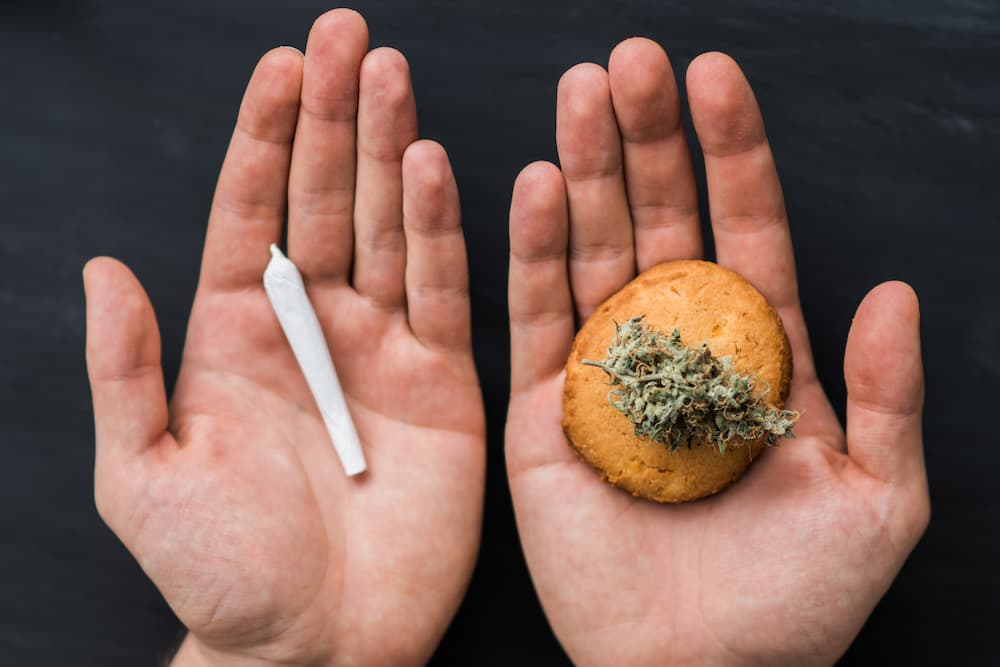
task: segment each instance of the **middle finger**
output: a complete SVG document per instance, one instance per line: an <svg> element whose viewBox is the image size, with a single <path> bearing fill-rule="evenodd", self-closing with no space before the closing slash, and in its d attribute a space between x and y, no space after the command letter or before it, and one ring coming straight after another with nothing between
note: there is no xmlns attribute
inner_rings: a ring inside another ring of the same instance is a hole
<svg viewBox="0 0 1000 667"><path fill-rule="evenodd" d="M612 52L609 69L612 98L624 145L624 163L629 204L634 223L635 249L638 270L643 271L658 263L674 259L699 259L702 255L697 192L690 155L682 124L676 82L667 54L656 42L642 38L632 38L621 43Z"/></svg>
<svg viewBox="0 0 1000 667"><path fill-rule="evenodd" d="M289 208L288 244L290 257L301 269L307 281L326 281L346 283L352 255L352 223L355 182L355 147L359 68L368 46L367 24L360 15L350 10L339 9L328 12L316 20L307 43L301 102L288 186Z"/></svg>

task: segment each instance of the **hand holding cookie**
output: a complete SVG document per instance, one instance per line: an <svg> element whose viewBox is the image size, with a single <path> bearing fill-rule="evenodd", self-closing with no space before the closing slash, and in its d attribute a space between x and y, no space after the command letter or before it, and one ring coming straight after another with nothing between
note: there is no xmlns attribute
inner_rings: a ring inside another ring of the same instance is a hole
<svg viewBox="0 0 1000 667"><path fill-rule="evenodd" d="M577 664L750 663L830 664L845 650L921 535L930 516L920 424L923 395L917 300L909 286L883 283L864 298L853 323L844 360L848 399L846 433L818 382L798 296L790 232L778 178L755 97L737 64L721 53L704 54L691 63L685 78L691 114L704 157L712 232L719 266L704 263L697 193L671 64L661 48L649 40L631 38L613 50L608 69L592 64L576 65L561 78L558 95L557 141L562 169L543 162L529 165L517 179L511 209L510 309L512 342L512 394L506 434L508 470L521 539L534 582L554 632ZM792 439L769 449L756 440L720 451L690 438L679 449L644 435L609 398L609 374L581 361L601 359L615 340L615 326L637 316L666 337L675 327L686 346L705 347L768 385L770 403L800 413Z"/></svg>

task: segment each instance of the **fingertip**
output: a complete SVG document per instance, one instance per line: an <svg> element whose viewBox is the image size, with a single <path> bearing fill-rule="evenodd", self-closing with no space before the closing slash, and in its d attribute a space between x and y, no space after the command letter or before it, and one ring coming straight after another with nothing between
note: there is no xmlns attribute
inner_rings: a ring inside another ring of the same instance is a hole
<svg viewBox="0 0 1000 667"><path fill-rule="evenodd" d="M283 143L291 141L298 112L304 60L301 54L289 47L277 47L264 54L258 62L248 84L240 110L238 124L250 137L273 143Z"/></svg>
<svg viewBox="0 0 1000 667"><path fill-rule="evenodd" d="M888 311L892 312L906 321L919 321L919 300L913 287L904 281L893 280L882 283L874 287L866 294L858 308L855 318L862 314L867 315L870 311L876 315Z"/></svg>
<svg viewBox="0 0 1000 667"><path fill-rule="evenodd" d="M96 257L87 262L84 268L87 328L86 344L87 356L92 376L100 378L117 375L118 369L132 366L134 358L145 357L154 352L159 355L159 338L152 307L144 290L132 271L120 261L109 257ZM136 340L143 341L142 345L135 345Z"/></svg>
<svg viewBox="0 0 1000 667"><path fill-rule="evenodd" d="M742 70L733 58L723 52L709 52L697 56L689 65L686 74L686 84L693 113L697 112L711 119L729 115L734 111L741 110L747 99L748 86Z"/></svg>
<svg viewBox="0 0 1000 667"><path fill-rule="evenodd" d="M402 159L404 174L408 174L412 182L419 185L435 189L439 189L451 180L451 166L446 150L439 142L429 139L421 139L410 144L404 152Z"/></svg>
<svg viewBox="0 0 1000 667"><path fill-rule="evenodd" d="M914 289L907 283L900 281L889 281L872 288L863 298L856 311L849 336L849 345L852 338L865 345L878 347L890 343L893 338L897 339L904 334L907 339L916 338L919 334L919 301Z"/></svg>
<svg viewBox="0 0 1000 667"><path fill-rule="evenodd" d="M379 47L369 52L362 60L360 74L360 89L367 106L378 105L397 116L407 111L415 124L415 110L405 108L414 106L413 94L409 64L404 55L399 51L390 47ZM384 132L384 128L378 130Z"/></svg>
<svg viewBox="0 0 1000 667"><path fill-rule="evenodd" d="M660 92L666 79L665 75L669 74L671 82L673 71L667 53L659 43L644 37L632 37L618 44L613 50L609 59L608 71L612 87L623 82L630 84L628 92L633 92L637 97L653 98Z"/></svg>
<svg viewBox="0 0 1000 667"><path fill-rule="evenodd" d="M617 73L626 73L630 70L638 70L649 66L660 67L664 65L669 66L669 60L665 49L657 42L651 39L643 37L631 37L621 42L612 50L609 60L609 74L613 77Z"/></svg>
<svg viewBox="0 0 1000 667"><path fill-rule="evenodd" d="M362 75L375 75L381 79L393 75L402 75L409 77L410 70L408 61L402 52L392 47L382 46L369 51L363 59L361 67Z"/></svg>
<svg viewBox="0 0 1000 667"><path fill-rule="evenodd" d="M923 376L919 327L919 301L913 288L905 282L892 281L881 284L870 290L857 309L848 337L844 371L850 397L862 403L875 406L889 413L912 414L919 412L923 402Z"/></svg>
<svg viewBox="0 0 1000 667"><path fill-rule="evenodd" d="M659 139L680 128L681 118L674 73L667 54L659 44L649 39L636 37L625 41L618 45L612 53L609 63L609 79L615 112L625 140L641 142Z"/></svg>
<svg viewBox="0 0 1000 667"><path fill-rule="evenodd" d="M882 480L907 482L916 493L906 509L914 539L922 532L929 513L922 449L922 416L924 385L919 328L919 303L913 288L904 282L893 281L877 286L868 293L859 306L848 337L844 368L847 391L847 431L848 453L868 473Z"/></svg>
<svg viewBox="0 0 1000 667"><path fill-rule="evenodd" d="M560 169L552 163L539 161L527 165L516 178L512 196L509 231L510 239L510 268L508 276L508 301L511 331L511 379L513 392L525 388L542 378L556 374L562 365L573 334L573 305L569 282L567 261L569 232L566 185Z"/></svg>
<svg viewBox="0 0 1000 667"><path fill-rule="evenodd" d="M328 11L316 18L310 30L308 42L312 42L314 36L337 41L363 42L366 48L369 40L369 32L367 23L363 16L355 10L348 8L338 8Z"/></svg>
<svg viewBox="0 0 1000 667"><path fill-rule="evenodd" d="M510 218L511 252L518 256L532 256L540 249L547 249L548 254L560 248L564 253L567 240L567 210L565 185L561 171L556 165L546 161L537 161L526 166L516 178L513 191Z"/></svg>
<svg viewBox="0 0 1000 667"><path fill-rule="evenodd" d="M528 202L543 201L551 201L556 190L565 190L561 172L558 166L548 161L539 160L529 164L520 171L515 180L514 193L522 195Z"/></svg>
<svg viewBox="0 0 1000 667"><path fill-rule="evenodd" d="M86 261L82 269L83 278L85 289L88 284L94 280L93 276L100 274L105 269L101 268L108 263L116 261L109 257L103 256L95 256Z"/></svg>
<svg viewBox="0 0 1000 667"><path fill-rule="evenodd" d="M557 88L559 102L571 103L578 100L585 101L606 90L608 85L608 72L601 66L593 62L578 63L569 69L560 77ZM571 106L576 109L576 104Z"/></svg>
<svg viewBox="0 0 1000 667"><path fill-rule="evenodd" d="M111 306L121 299L121 310L128 310L134 303L133 298L137 290L142 293L142 287L135 275L125 264L118 260L110 257L101 256L93 258L86 263L83 270L85 287L87 292L88 300L93 300L95 304L103 304L107 302Z"/></svg>
<svg viewBox="0 0 1000 667"><path fill-rule="evenodd" d="M114 289L124 281L139 284L132 271L121 261L108 256L96 256L87 261L83 268L83 276L85 289L88 294L95 296L103 295L110 289Z"/></svg>
<svg viewBox="0 0 1000 667"><path fill-rule="evenodd" d="M607 73L604 67L594 62L582 62L574 65L567 69L560 78L558 85L563 88L576 86L588 83L598 83L603 80Z"/></svg>
<svg viewBox="0 0 1000 667"><path fill-rule="evenodd" d="M627 64L641 62L649 58L658 58L667 54L665 50L656 40L641 36L634 36L623 40L614 47L609 58L609 63Z"/></svg>
<svg viewBox="0 0 1000 667"><path fill-rule="evenodd" d="M268 51L261 57L256 66L248 90L252 87L260 90L261 94L275 100L283 100L294 97L296 104L301 83L304 59L303 54L293 47L279 46Z"/></svg>
<svg viewBox="0 0 1000 667"><path fill-rule="evenodd" d="M85 355L92 396L96 435L95 498L102 517L112 525L114 518L109 512L116 506L111 496L134 479L120 476L124 459L116 458L123 454L134 454L161 440L166 431L168 418L165 391L160 363L160 336L153 308L145 291L131 270L118 260L108 257L95 257L86 263L84 270L86 297L86 334Z"/></svg>
<svg viewBox="0 0 1000 667"><path fill-rule="evenodd" d="M615 223L626 221L628 213L622 170L621 134L615 117L607 70L593 63L582 63L571 68L560 79L557 95L556 128L556 143L562 170L567 180L585 185L575 191L588 200L587 208L594 209L594 215L613 218ZM608 233L624 244L624 226L615 224L603 231L593 230L598 236ZM593 184L588 181L603 181Z"/></svg>
<svg viewBox="0 0 1000 667"><path fill-rule="evenodd" d="M742 70L732 57L722 51L711 51L700 54L692 60L687 69L686 78L687 84L699 88L704 86L721 85L729 84L733 79L734 74L742 75Z"/></svg>
<svg viewBox="0 0 1000 667"><path fill-rule="evenodd" d="M304 67L304 104L320 118L341 119L352 119L356 110L359 67L368 50L369 36L367 25L362 16L353 10L345 9L334 9L322 15L313 23L306 45Z"/></svg>
<svg viewBox="0 0 1000 667"><path fill-rule="evenodd" d="M403 154L402 163L403 188L405 201L404 220L410 226L421 222L439 227L451 227L459 224L459 208L457 187L447 153L441 144L432 140L425 139L416 141L409 145Z"/></svg>
<svg viewBox="0 0 1000 667"><path fill-rule="evenodd" d="M722 156L734 153L762 144L765 140L764 126L755 96L741 68L729 55L719 52L710 52L697 57L688 68L686 78L689 103L693 122L704 151L709 154Z"/></svg>
<svg viewBox="0 0 1000 667"><path fill-rule="evenodd" d="M611 111L610 85L607 71L602 67L594 63L581 63L572 67L563 74L558 83L557 90L557 143L564 149L566 133L588 132L589 139L593 140L593 127L601 127ZM575 151L579 147L571 146ZM563 141L559 141L562 134Z"/></svg>
<svg viewBox="0 0 1000 667"><path fill-rule="evenodd" d="M293 75L301 72L304 55L297 47L284 45L270 49L258 61L257 69L272 72L279 77Z"/></svg>
<svg viewBox="0 0 1000 667"><path fill-rule="evenodd" d="M424 139L413 142L405 149L402 159L403 201L403 225L406 237L406 255L405 280L407 317L412 331L417 340L428 346L467 350L471 347L470 307L468 297L468 261L461 226L461 215L458 191L446 151L438 142Z"/></svg>

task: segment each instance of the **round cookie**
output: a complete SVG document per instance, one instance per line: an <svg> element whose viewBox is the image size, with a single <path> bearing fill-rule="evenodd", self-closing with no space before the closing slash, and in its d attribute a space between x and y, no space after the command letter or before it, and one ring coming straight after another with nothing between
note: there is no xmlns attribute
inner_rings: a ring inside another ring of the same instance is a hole
<svg viewBox="0 0 1000 667"><path fill-rule="evenodd" d="M638 496L664 503L689 501L716 493L740 477L765 446L762 440L728 448L723 455L713 446L682 447L671 454L667 446L635 435L632 422L608 402L608 376L601 369L581 364L583 359L603 360L615 335L615 322L622 323L635 316L644 315L644 325L667 334L677 328L685 345L693 347L705 342L715 357L731 355L735 372L753 374L771 387L768 402L780 408L787 397L792 373L792 352L779 315L763 296L741 276L709 261L681 260L659 264L640 274L597 308L577 334L567 362L563 404L563 429L579 456L596 468L607 481Z"/></svg>

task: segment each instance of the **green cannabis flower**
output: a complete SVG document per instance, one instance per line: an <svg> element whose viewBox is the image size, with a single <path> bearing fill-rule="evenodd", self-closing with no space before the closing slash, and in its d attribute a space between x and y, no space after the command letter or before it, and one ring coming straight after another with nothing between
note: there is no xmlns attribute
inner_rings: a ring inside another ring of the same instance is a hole
<svg viewBox="0 0 1000 667"><path fill-rule="evenodd" d="M730 441L737 445L763 438L768 446L775 445L779 437L794 437L791 428L800 415L796 411L779 410L765 403L769 387L758 397L754 392L755 383L760 379L748 374L739 374L733 370L731 356L715 358L704 343L695 349L684 345L676 328L670 336L644 327L642 315L616 326L615 338L604 361L582 360L583 364L601 368L610 376L608 401L633 422L635 434L669 446L672 453L682 446L692 447L711 442L722 455Z"/></svg>

